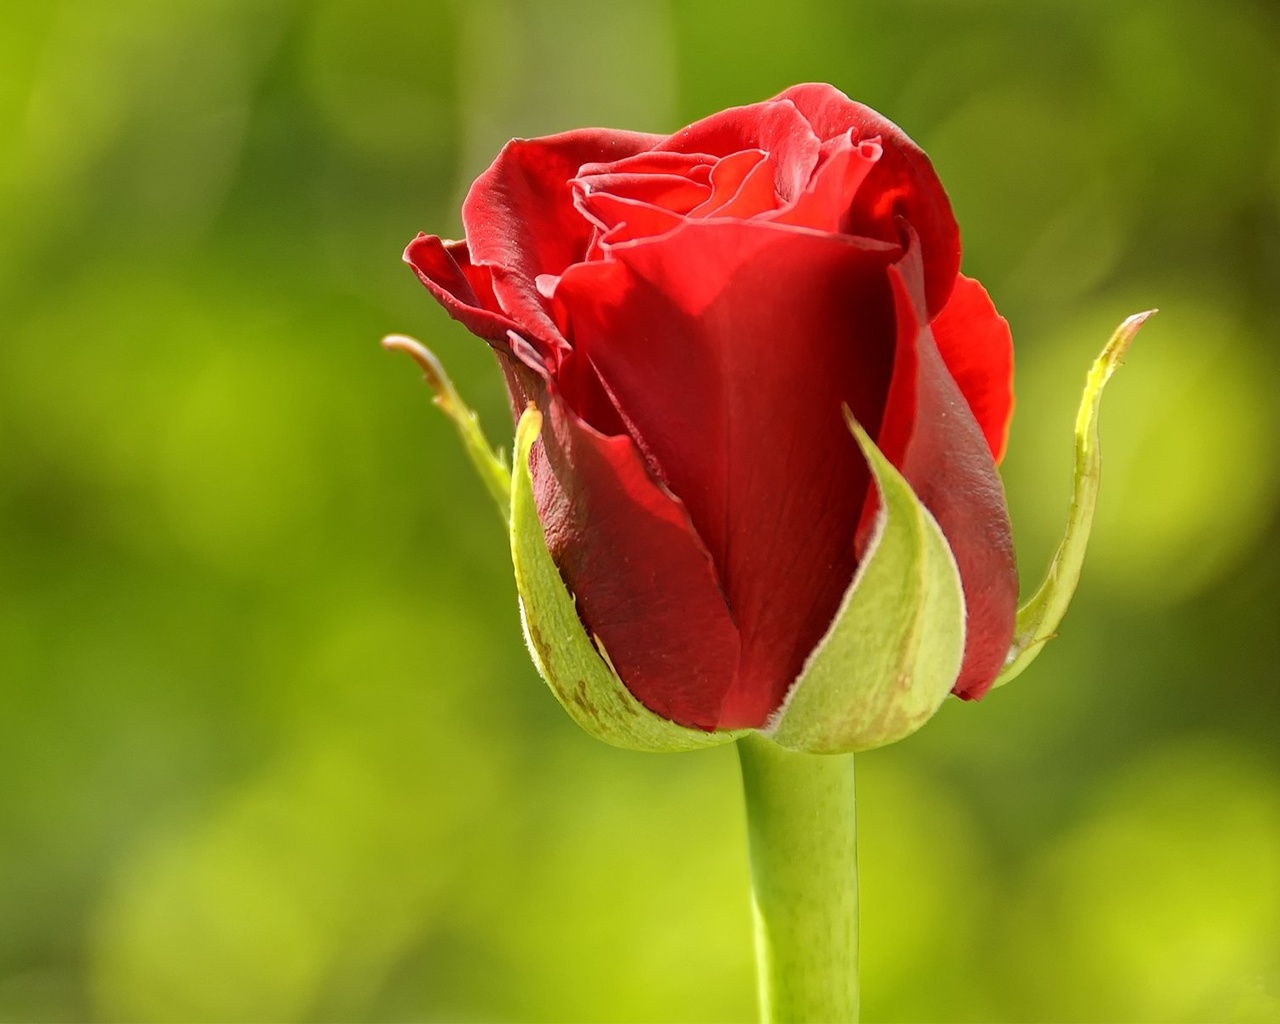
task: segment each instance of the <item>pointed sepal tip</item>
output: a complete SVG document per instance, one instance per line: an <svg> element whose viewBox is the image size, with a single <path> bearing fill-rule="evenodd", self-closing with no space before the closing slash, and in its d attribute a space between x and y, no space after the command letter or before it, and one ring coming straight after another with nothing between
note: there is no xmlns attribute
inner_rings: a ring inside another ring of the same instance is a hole
<svg viewBox="0 0 1280 1024"><path fill-rule="evenodd" d="M504 521L508 520L510 501L510 474L500 454L491 447L484 435L475 412L465 404L438 358L425 346L411 337L393 334L383 338L381 344L386 350L404 352L418 364L434 394L434 403L447 415L457 428L467 454L497 506L500 515Z"/></svg>
<svg viewBox="0 0 1280 1024"><path fill-rule="evenodd" d="M1075 452L1073 493L1066 526L1044 581L1034 595L1018 610L1013 641L1003 670L992 685L997 688L1018 676L1038 655L1048 641L1053 638L1069 606L1079 581L1096 506L1101 473L1098 420L1103 392L1140 328L1158 310L1152 309L1127 317L1115 331L1089 370L1075 424Z"/></svg>

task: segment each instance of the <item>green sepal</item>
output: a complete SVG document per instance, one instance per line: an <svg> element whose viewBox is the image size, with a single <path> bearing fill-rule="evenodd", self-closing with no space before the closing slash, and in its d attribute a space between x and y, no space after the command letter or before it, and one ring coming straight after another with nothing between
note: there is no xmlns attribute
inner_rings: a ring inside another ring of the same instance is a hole
<svg viewBox="0 0 1280 1024"><path fill-rule="evenodd" d="M1004 668L992 687L1004 685L1020 674L1038 655L1048 641L1054 637L1077 587L1094 516L1101 474L1098 417L1103 391L1139 329L1156 310L1152 309L1129 317L1115 331L1089 371L1075 425L1075 458L1073 494L1065 530L1051 563L1046 578L1033 596L1018 610L1014 636Z"/></svg>
<svg viewBox="0 0 1280 1024"><path fill-rule="evenodd" d="M965 642L965 607L958 567L941 529L906 481L846 410L847 422L868 463L882 502L875 534L827 634L812 653L784 703L763 732L778 745L792 750L826 754L858 752L891 743L913 733L935 713L958 678Z"/></svg>
<svg viewBox="0 0 1280 1024"><path fill-rule="evenodd" d="M517 426L511 483L510 540L525 639L538 671L573 720L596 738L625 749L668 752L701 748L729 742L742 735L741 731L706 732L678 725L648 710L631 694L612 667L599 640L589 637L578 615L574 597L566 587L547 547L544 530L537 514L529 465L529 454L542 426L542 415L531 405L523 414Z"/></svg>
<svg viewBox="0 0 1280 1024"><path fill-rule="evenodd" d="M414 339L401 335L389 335L382 340L382 345L388 350L405 352L420 366L429 385L434 393L434 402L454 423L463 442L467 454L497 506L500 515L504 521L508 518L510 503L510 475L501 455L490 446L484 435L475 412L464 403L437 357L428 349Z"/></svg>

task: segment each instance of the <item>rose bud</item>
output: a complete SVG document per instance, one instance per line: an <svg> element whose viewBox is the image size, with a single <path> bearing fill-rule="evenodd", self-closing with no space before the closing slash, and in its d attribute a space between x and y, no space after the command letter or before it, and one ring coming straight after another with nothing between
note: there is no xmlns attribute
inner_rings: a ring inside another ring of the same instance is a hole
<svg viewBox="0 0 1280 1024"><path fill-rule="evenodd" d="M509 499L512 550L527 639L540 671L571 715L590 732L622 746L665 750L721 742L753 728L794 749L827 752L867 749L900 738L927 721L948 693L978 699L1024 650L1040 645L1057 620L1015 623L1018 586L1006 504L998 472L1013 404L1010 330L979 283L960 274L960 240L948 198L924 153L897 126L827 85L797 85L769 101L718 113L669 136L593 129L510 143L472 186L463 206L464 242L420 234L404 257L446 311L491 345L503 371L518 426ZM507 502L506 477L434 359L405 338L387 342L417 353L495 494Z"/></svg>

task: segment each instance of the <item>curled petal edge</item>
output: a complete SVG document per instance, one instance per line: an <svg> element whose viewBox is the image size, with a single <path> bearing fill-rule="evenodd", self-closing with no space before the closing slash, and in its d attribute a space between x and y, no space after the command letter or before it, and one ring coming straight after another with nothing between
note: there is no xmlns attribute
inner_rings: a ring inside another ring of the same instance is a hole
<svg viewBox="0 0 1280 1024"><path fill-rule="evenodd" d="M906 737L930 719L949 693L959 673L965 648L965 603L958 567L939 525L905 480L846 409L846 420L867 461L881 498L875 531L862 562L826 635L814 650L781 707L762 731L774 742L787 749L822 754L850 753L872 749Z"/></svg>
<svg viewBox="0 0 1280 1024"><path fill-rule="evenodd" d="M1075 456L1073 493L1066 526L1044 581L1036 592L1017 612L1014 637L1003 669L992 685L1000 687L1015 678L1031 664L1049 640L1054 638L1078 585L1096 506L1101 470L1098 418L1103 391L1139 329L1157 311L1152 309L1128 317L1115 331L1089 371L1075 425Z"/></svg>
<svg viewBox="0 0 1280 1024"><path fill-rule="evenodd" d="M601 643L589 637L576 610L575 598L567 589L547 547L545 533L537 514L528 457L542 427L542 416L531 403L517 424L511 485L510 540L524 636L537 670L571 718L588 733L615 746L638 751L671 752L704 748L736 740L743 731L704 731L679 725L648 710L628 690L612 666Z"/></svg>

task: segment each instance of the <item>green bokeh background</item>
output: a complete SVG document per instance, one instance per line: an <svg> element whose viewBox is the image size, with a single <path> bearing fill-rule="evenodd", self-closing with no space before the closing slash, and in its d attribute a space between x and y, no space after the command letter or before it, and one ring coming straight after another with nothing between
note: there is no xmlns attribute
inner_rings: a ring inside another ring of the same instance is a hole
<svg viewBox="0 0 1280 1024"><path fill-rule="evenodd" d="M1026 676L977 705L952 702L915 738L860 759L865 1011L868 1020L1263 1021L1280 1017L1280 331L1280 9L1270 0L1084 2L659 0L6 0L0 7L0 1020L732 1021L754 1014L744 829L733 750L665 757L616 752L578 733L537 678L522 648L504 536L449 427L408 362L378 349L381 334L407 330L439 351L495 437L510 438L499 376L485 347L446 318L398 259L417 229L458 235L460 196L506 138L594 124L662 131L805 80L827 80L886 113L927 148L950 191L965 235L967 271L985 281L1016 333L1019 403L1005 475L1026 578L1038 579L1066 510L1072 414L1088 363L1123 314L1159 305L1110 390L1102 420L1106 475L1091 561L1061 637Z"/></svg>

